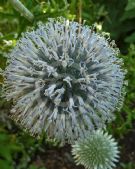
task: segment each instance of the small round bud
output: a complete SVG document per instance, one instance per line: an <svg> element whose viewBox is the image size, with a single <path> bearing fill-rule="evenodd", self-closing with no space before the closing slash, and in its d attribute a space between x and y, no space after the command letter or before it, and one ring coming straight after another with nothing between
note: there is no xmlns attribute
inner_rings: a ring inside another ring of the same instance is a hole
<svg viewBox="0 0 135 169"><path fill-rule="evenodd" d="M87 135L87 137L83 139L84 138L79 139L73 146L72 153L76 162L78 165L80 164L84 165L87 169L113 169L111 168L115 167L115 162L117 162L119 157L119 153L118 149L117 144L113 138L109 135L107 133L103 133L103 131L99 130L93 132L92 133Z"/></svg>

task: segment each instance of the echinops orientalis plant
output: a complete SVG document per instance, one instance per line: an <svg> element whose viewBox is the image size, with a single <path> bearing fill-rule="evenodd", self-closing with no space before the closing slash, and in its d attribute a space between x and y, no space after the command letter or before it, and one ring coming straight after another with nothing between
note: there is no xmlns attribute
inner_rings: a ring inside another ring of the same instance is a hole
<svg viewBox="0 0 135 169"><path fill-rule="evenodd" d="M82 138L75 142L75 143L72 147L72 153L76 162L78 165L80 164L84 165L87 169L113 169L111 168L115 167L115 162L118 162L119 156L119 152L118 148L117 143L112 137L113 136L109 135L101 130L95 130L97 131L93 131L90 135L89 133L86 138Z"/></svg>
<svg viewBox="0 0 135 169"><path fill-rule="evenodd" d="M22 126L29 130L32 135L36 135L40 136L44 131L49 138L55 138L65 145L65 142L72 143L79 138L83 138L88 131L92 131L96 128L104 128L106 122L110 122L114 117L114 110L119 109L123 103L124 91L123 89L125 81L125 72L122 67L123 63L122 59L117 57L119 50L115 47L115 43L106 38L101 34L94 32L92 28L73 21L69 21L61 17L56 19L49 19L46 24L39 24L37 29L30 32L24 33L13 50L8 56L8 64L6 68L2 73L4 80L3 90L4 92L4 97L8 100L13 100L13 106L11 112L11 117Z"/></svg>

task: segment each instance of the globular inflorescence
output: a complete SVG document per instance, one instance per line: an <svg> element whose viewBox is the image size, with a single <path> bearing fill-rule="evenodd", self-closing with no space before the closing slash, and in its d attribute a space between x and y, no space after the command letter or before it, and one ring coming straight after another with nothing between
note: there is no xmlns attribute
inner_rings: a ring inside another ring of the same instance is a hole
<svg viewBox="0 0 135 169"><path fill-rule="evenodd" d="M117 144L110 134L109 136L108 133L104 133L103 131L99 130L95 131L94 131L90 134L88 134L86 138L82 138L77 141L76 142L73 146L72 153L76 162L78 165L80 164L84 165L87 169L113 169L111 168L115 167L115 162L117 162L119 158L119 152Z"/></svg>
<svg viewBox="0 0 135 169"><path fill-rule="evenodd" d="M115 45L100 34L94 32L90 27L82 25L76 22L70 21L63 18L59 19L51 19L45 24L39 24L38 28L34 31L24 33L24 34L10 54L8 58L8 63L7 67L3 73L4 81L3 89L7 100L13 100L14 104L11 113L12 118L24 127L29 130L32 135L40 135L44 132L51 138L55 138L63 143L67 142L72 143L79 137L84 137L87 130L91 131L97 128L103 128L106 122L111 121L114 117L113 113L116 108L119 108L123 101L123 89L125 72L122 68L123 61L117 57L118 53L118 49L113 46Z"/></svg>

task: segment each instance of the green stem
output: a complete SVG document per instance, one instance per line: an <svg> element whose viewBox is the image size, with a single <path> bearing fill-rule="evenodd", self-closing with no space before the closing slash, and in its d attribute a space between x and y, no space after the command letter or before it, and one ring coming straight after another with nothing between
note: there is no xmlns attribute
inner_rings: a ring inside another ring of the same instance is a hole
<svg viewBox="0 0 135 169"><path fill-rule="evenodd" d="M9 1L14 8L23 16L31 22L33 21L34 17L34 16L22 3L18 0L9 0Z"/></svg>
<svg viewBox="0 0 135 169"><path fill-rule="evenodd" d="M79 8L78 10L79 14L78 12L79 21L80 25L82 22L82 0L79 0L78 4L78 8Z"/></svg>

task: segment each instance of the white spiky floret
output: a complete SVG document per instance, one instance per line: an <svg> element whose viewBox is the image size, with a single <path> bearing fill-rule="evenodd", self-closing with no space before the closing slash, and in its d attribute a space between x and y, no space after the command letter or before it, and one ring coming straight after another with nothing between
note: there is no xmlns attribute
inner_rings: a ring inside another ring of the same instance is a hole
<svg viewBox="0 0 135 169"><path fill-rule="evenodd" d="M57 19L51 19L45 24L39 24L38 28L34 31L24 33L22 37L17 44L8 57L8 64L3 74L5 83L3 87L6 99L9 100L13 99L14 105L11 111L11 116L21 125L30 131L31 134L36 135L41 135L43 131L51 138L56 138L63 143L67 142L72 143L79 137L83 137L87 130L91 131L95 128L104 128L106 121L110 121L114 118L113 111L121 106L123 102L123 91L125 72L122 67L123 61L117 57L118 53L118 49L114 47L113 43L108 41L105 37L93 31L90 27L82 25L73 21L68 21L62 17Z"/></svg>
<svg viewBox="0 0 135 169"><path fill-rule="evenodd" d="M108 135L108 133L105 133L101 130L96 130L98 131L94 131L90 134L87 133L87 136L84 138L82 138L75 142L75 143L72 147L72 153L77 164L77 165L81 165L80 164L85 166L85 168L90 169L111 169L116 166L116 162L118 162L119 156L119 152L118 148L117 143L111 135Z"/></svg>

